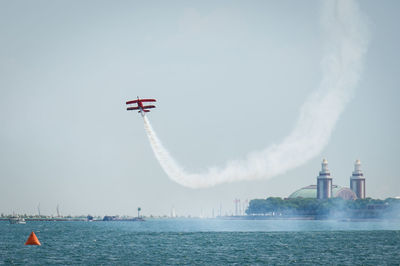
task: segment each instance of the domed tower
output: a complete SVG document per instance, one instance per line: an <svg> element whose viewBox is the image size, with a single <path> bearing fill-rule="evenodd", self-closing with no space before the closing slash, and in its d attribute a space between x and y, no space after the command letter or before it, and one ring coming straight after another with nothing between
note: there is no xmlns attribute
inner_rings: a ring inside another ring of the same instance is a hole
<svg viewBox="0 0 400 266"><path fill-rule="evenodd" d="M366 198L365 197L365 179L362 172L361 168L361 164L360 160L356 160L354 167L354 170L351 177L350 178L350 189L356 194L357 198L362 199Z"/></svg>
<svg viewBox="0 0 400 266"><path fill-rule="evenodd" d="M330 172L328 168L328 163L326 159L323 159L322 164L322 168L317 179L317 199L324 199L331 198L332 196L332 179L330 175Z"/></svg>

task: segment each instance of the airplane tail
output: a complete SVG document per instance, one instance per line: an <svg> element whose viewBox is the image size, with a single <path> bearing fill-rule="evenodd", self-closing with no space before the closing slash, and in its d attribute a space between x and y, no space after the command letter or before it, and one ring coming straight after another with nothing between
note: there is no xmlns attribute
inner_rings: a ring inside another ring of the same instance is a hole
<svg viewBox="0 0 400 266"><path fill-rule="evenodd" d="M137 112L140 113L142 116L143 117L146 115L144 114L151 111L147 110L139 109L141 110Z"/></svg>

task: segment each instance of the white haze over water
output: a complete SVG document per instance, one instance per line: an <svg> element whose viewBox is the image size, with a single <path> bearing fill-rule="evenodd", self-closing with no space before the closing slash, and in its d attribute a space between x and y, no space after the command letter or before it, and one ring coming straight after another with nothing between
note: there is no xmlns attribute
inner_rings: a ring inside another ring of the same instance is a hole
<svg viewBox="0 0 400 266"><path fill-rule="evenodd" d="M267 179L299 166L318 155L327 144L337 121L353 94L359 79L362 68L362 60L367 48L368 38L366 24L355 1L345 0L337 1L324 1L321 14L321 21L324 34L324 56L322 60L322 80L319 86L307 99L301 107L299 117L291 133L280 142L262 150L249 153L245 159L229 161L222 167L212 167L202 173L188 173L183 169L162 145L146 116L144 116L145 129L154 153L161 166L170 179L184 186L192 188L203 188L229 182L260 179Z"/></svg>

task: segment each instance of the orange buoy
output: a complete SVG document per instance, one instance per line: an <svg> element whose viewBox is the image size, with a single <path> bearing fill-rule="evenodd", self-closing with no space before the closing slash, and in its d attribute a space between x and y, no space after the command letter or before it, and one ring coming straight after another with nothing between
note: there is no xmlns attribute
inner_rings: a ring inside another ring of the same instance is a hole
<svg viewBox="0 0 400 266"><path fill-rule="evenodd" d="M36 236L34 232L31 232L31 233L28 238L25 244L26 245L41 245L41 244Z"/></svg>

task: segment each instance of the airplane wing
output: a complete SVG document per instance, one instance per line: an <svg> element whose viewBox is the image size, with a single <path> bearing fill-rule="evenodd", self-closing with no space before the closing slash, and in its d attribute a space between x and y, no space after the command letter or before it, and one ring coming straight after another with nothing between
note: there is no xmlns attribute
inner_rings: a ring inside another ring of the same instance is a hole
<svg viewBox="0 0 400 266"><path fill-rule="evenodd" d="M146 105L148 106L143 106L143 109L147 109L154 108L157 106L151 105Z"/></svg>
<svg viewBox="0 0 400 266"><path fill-rule="evenodd" d="M133 104L138 102L138 100L135 100L131 101L127 101L126 104Z"/></svg>
<svg viewBox="0 0 400 266"><path fill-rule="evenodd" d="M156 100L154 99L139 99L140 102L156 102Z"/></svg>
<svg viewBox="0 0 400 266"><path fill-rule="evenodd" d="M138 107L128 107L127 110L137 110L140 108Z"/></svg>

